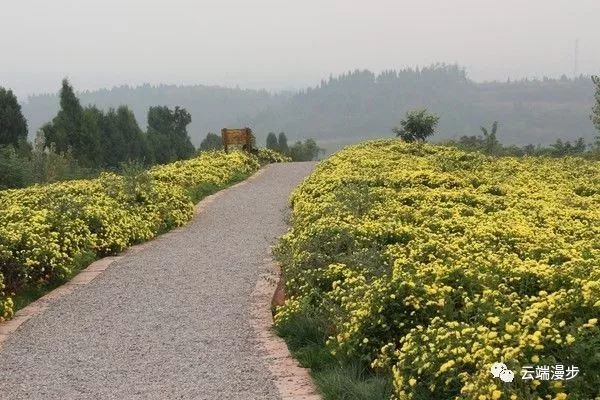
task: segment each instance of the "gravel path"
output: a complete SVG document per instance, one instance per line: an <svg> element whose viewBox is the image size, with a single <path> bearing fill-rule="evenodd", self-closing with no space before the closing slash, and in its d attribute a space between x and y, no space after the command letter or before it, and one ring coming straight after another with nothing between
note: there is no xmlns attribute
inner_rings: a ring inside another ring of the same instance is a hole
<svg viewBox="0 0 600 400"><path fill-rule="evenodd" d="M314 168L314 163L291 163L268 166L262 174L252 181L223 193L188 225L165 235L148 244L141 251L126 256L112 265L95 280L52 304L47 310L29 320L5 342L0 353L0 399L233 399L254 400L279 398L273 380L254 342L249 323L249 297L264 266L274 239L286 230L285 214L289 193Z"/></svg>

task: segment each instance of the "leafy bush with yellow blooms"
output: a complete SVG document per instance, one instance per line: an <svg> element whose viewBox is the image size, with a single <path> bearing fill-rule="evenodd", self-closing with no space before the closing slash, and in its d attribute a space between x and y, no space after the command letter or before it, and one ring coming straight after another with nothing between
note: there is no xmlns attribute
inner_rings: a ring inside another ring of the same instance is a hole
<svg viewBox="0 0 600 400"><path fill-rule="evenodd" d="M202 196L194 196L199 188L204 188L202 194L219 189L252 173L261 167L257 157L240 152L214 152L202 154L195 158L153 168L148 171L123 176L105 172L96 179L63 182L14 190L0 191L0 321L11 318L13 311L12 294L28 287L63 281L69 278L79 261L86 256L97 257L118 253L133 244L148 240L174 227L180 226L190 220L193 214L193 201Z"/></svg>
<svg viewBox="0 0 600 400"><path fill-rule="evenodd" d="M292 227L275 248L286 280L287 303L276 310L275 321L278 326L303 313L319 313L331 323L327 347L341 363L361 359L377 372L391 376L396 399L600 399L600 163L579 158L494 158L430 144L409 144L395 140L379 140L348 147L323 162L292 195ZM579 367L579 375L570 381L522 380L519 372L525 366L559 364ZM491 365L500 361L516 374L512 383L504 383L490 374Z"/></svg>
<svg viewBox="0 0 600 400"><path fill-rule="evenodd" d="M270 163L291 162L292 160L291 158L276 151L272 149L266 148L259 148L257 154L256 154L260 161L266 164Z"/></svg>

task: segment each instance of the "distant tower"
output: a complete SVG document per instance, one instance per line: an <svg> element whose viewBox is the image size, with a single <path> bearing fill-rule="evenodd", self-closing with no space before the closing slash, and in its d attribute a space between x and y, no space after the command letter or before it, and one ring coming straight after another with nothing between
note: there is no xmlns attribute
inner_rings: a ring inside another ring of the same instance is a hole
<svg viewBox="0 0 600 400"><path fill-rule="evenodd" d="M575 43L574 54L574 79L577 79L578 75L578 67L579 47L579 39L576 39Z"/></svg>

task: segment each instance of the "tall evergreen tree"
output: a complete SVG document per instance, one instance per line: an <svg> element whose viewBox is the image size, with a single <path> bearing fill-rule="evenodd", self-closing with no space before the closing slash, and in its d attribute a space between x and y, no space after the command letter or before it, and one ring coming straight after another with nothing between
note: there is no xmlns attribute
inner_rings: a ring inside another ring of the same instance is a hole
<svg viewBox="0 0 600 400"><path fill-rule="evenodd" d="M591 118L594 124L599 131L600 131L600 76L595 76L593 77L592 78L593 82L596 86L596 90L595 95L596 104L593 106Z"/></svg>
<svg viewBox="0 0 600 400"><path fill-rule="evenodd" d="M272 132L269 132L266 139L266 147L273 150L280 151L279 146L278 140L276 134Z"/></svg>
<svg viewBox="0 0 600 400"><path fill-rule="evenodd" d="M42 127L45 137L45 142L48 147L54 142L55 147L58 152L65 152L71 148L76 158L80 159L84 159L87 154L83 154L86 144L82 130L83 124L83 109L72 88L67 79L64 79L60 93L60 110L52 122Z"/></svg>
<svg viewBox="0 0 600 400"><path fill-rule="evenodd" d="M284 132L280 132L278 136L278 149L281 153L285 154L289 153L289 149L288 142L287 138Z"/></svg>
<svg viewBox="0 0 600 400"><path fill-rule="evenodd" d="M27 131L28 133L27 123L21 111L21 107L18 102L16 97L11 90L7 90L1 87L0 88L0 145L13 145L15 148L18 147L27 140Z"/></svg>
<svg viewBox="0 0 600 400"><path fill-rule="evenodd" d="M125 145L125 150L123 156L123 161L143 161L147 156L147 147L145 141L145 136L138 124L134 114L127 106L120 106L116 111L116 124Z"/></svg>
<svg viewBox="0 0 600 400"><path fill-rule="evenodd" d="M194 154L195 150L187 133L187 126L191 121L191 115L184 108L176 107L172 110L165 106L158 106L154 107L150 107L148 114L148 139L154 153L155 162L160 163L165 163L176 160L188 158Z"/></svg>
<svg viewBox="0 0 600 400"><path fill-rule="evenodd" d="M80 160L79 164L91 167L99 167L105 165L105 157L106 151L103 147L103 141L105 137L103 130L104 124L104 120L105 116L103 112L94 106L90 106L83 110L82 119L82 132L85 132L78 154Z"/></svg>

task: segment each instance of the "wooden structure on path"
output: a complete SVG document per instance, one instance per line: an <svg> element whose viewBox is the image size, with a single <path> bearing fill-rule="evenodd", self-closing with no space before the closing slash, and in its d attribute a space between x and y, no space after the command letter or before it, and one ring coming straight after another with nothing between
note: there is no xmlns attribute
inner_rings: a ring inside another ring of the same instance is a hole
<svg viewBox="0 0 600 400"><path fill-rule="evenodd" d="M241 146L242 149L249 152L253 152L252 144L253 140L252 130L247 127L245 128L240 128L234 129L228 128L224 128L221 130L223 143L223 146L226 152L228 152L230 146Z"/></svg>

